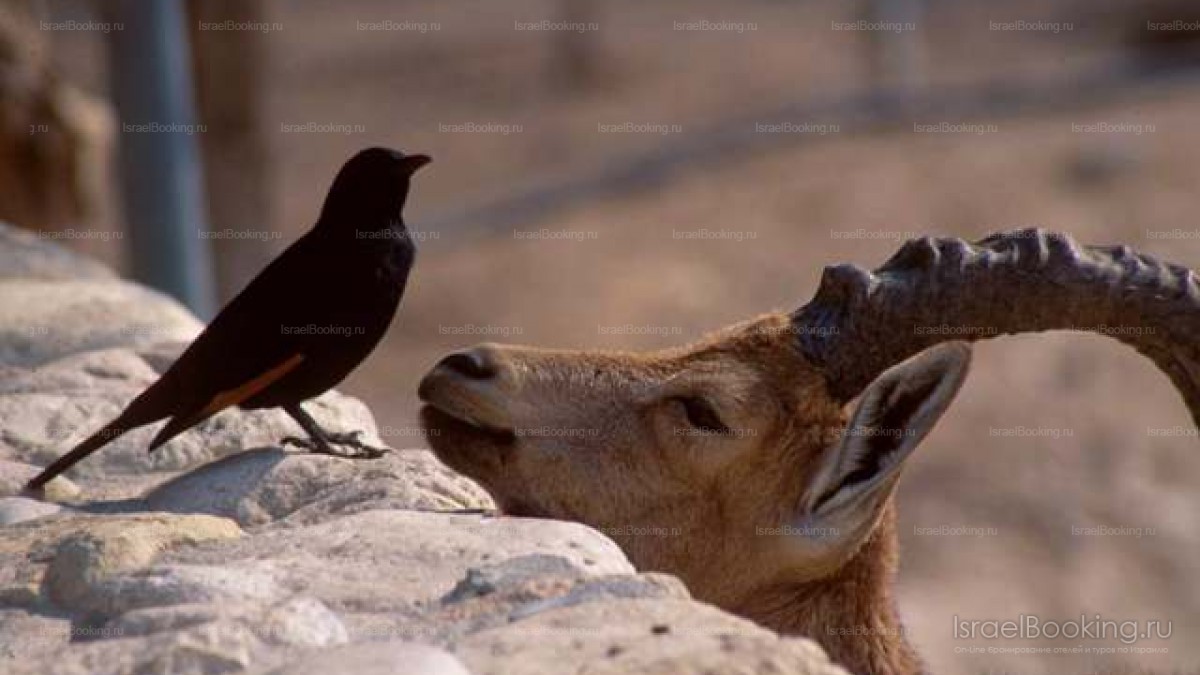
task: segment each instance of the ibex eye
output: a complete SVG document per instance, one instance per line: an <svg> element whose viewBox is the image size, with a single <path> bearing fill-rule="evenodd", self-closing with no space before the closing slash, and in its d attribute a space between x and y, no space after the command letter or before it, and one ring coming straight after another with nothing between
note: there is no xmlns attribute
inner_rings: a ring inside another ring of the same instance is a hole
<svg viewBox="0 0 1200 675"><path fill-rule="evenodd" d="M727 434L731 431L721 420L709 402L699 397L682 397L677 400L682 404L689 423L697 429L714 434Z"/></svg>

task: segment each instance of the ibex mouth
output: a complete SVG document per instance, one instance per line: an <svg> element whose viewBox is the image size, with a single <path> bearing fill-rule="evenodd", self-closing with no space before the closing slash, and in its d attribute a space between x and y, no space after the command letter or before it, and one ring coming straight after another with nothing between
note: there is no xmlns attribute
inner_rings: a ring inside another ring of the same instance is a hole
<svg viewBox="0 0 1200 675"><path fill-rule="evenodd" d="M421 407L420 420L429 446L440 460L452 469L476 480L486 488L492 477L503 471L505 465L509 463L516 448L515 435L511 430L497 429L480 423L474 418L432 403Z"/></svg>
<svg viewBox="0 0 1200 675"><path fill-rule="evenodd" d="M418 389L418 396L426 405L421 416L440 426L454 426L501 441L511 442L515 437L505 399L494 373L487 366L466 353L457 353L444 359L422 379Z"/></svg>
<svg viewBox="0 0 1200 675"><path fill-rule="evenodd" d="M430 403L422 407L420 415L427 432L436 436L450 428L460 432L472 433L484 436L493 441L506 444L511 443L515 440L515 434L513 430L490 425L472 416L467 412Z"/></svg>

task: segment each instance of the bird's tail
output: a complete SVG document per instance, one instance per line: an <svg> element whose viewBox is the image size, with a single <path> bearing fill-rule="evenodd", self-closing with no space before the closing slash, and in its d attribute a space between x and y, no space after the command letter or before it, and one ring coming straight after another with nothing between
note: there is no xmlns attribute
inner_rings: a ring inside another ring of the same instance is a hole
<svg viewBox="0 0 1200 675"><path fill-rule="evenodd" d="M78 444L67 453L59 458L25 485L23 495L41 498L45 484L103 446L132 429L163 419L176 407L179 396L178 378L173 375L173 369L169 369L165 374L140 394L113 420Z"/></svg>
<svg viewBox="0 0 1200 675"><path fill-rule="evenodd" d="M60 457L34 478L27 483L23 492L28 495L35 496L41 496L45 484L81 460L132 428L140 425L128 423L123 414L78 444L66 454Z"/></svg>

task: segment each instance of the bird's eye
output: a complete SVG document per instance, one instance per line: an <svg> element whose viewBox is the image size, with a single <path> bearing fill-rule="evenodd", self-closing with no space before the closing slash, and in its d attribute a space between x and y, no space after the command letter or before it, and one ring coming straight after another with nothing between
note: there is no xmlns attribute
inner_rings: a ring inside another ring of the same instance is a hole
<svg viewBox="0 0 1200 675"><path fill-rule="evenodd" d="M708 401L700 397L680 397L678 400L683 406L688 422L695 428L708 433L724 435L730 433L730 429L722 421Z"/></svg>

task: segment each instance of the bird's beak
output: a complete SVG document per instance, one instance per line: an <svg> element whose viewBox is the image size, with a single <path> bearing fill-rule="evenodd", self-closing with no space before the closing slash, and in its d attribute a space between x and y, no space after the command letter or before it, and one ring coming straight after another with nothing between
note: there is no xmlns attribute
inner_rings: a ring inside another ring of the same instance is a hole
<svg viewBox="0 0 1200 675"><path fill-rule="evenodd" d="M416 154L414 155L409 155L404 158L404 162L408 168L410 175L418 170L432 161L428 155Z"/></svg>

